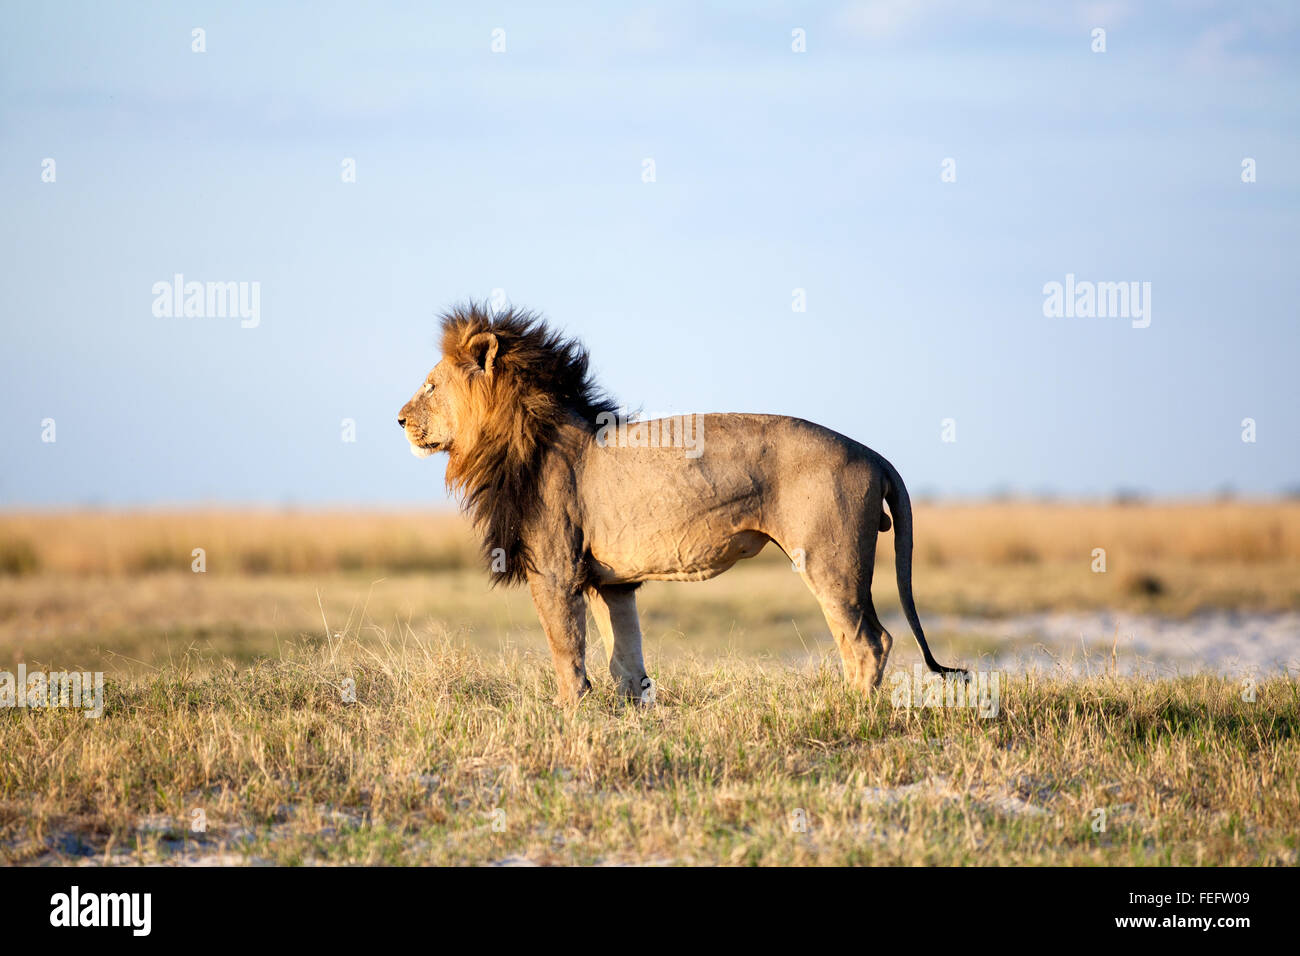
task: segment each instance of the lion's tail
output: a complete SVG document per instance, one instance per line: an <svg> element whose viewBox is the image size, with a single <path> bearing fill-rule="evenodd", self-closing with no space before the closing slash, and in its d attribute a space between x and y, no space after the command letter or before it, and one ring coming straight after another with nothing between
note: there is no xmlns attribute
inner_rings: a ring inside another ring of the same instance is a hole
<svg viewBox="0 0 1300 956"><path fill-rule="evenodd" d="M939 664L934 658L927 644L915 605L911 586L913 541L912 516L909 496L900 476L889 462L881 458L886 472L884 495L895 524L895 548L897 585L903 611L920 648L925 662L930 671L937 673L966 673L960 668L953 668ZM882 517L882 529L887 527Z"/></svg>

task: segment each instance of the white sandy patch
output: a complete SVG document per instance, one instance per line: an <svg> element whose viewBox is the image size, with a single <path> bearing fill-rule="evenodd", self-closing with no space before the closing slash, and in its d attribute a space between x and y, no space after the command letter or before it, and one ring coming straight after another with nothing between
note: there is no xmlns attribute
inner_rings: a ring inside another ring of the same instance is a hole
<svg viewBox="0 0 1300 956"><path fill-rule="evenodd" d="M932 636L931 645L942 647L942 633L968 634L1004 639L1008 646L975 665L983 669L996 669L1011 672L1056 671L1074 675L1109 672L1113 647L1117 673L1169 676L1206 672L1228 677L1290 675L1300 674L1300 613L1245 613L1226 611L1205 612L1183 619L1105 611L1088 612L1046 612L1001 619L937 617L922 621ZM886 623L897 644L907 640L910 631L899 617Z"/></svg>

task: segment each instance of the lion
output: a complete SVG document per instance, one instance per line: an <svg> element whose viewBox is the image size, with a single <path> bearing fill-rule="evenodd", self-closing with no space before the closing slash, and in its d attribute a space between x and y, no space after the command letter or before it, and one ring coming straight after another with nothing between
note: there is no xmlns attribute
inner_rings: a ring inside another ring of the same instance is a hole
<svg viewBox="0 0 1300 956"><path fill-rule="evenodd" d="M891 527L886 502L895 527L896 578L903 611L931 672L963 673L937 663L927 644L911 593L912 515L908 493L898 473L883 456L849 438L803 419L763 414L705 414L648 422L617 422L616 404L594 383L585 347L549 328L539 315L515 308L495 313L472 302L442 315L442 358L397 416L414 455L448 454L446 480L481 533L484 551L498 582L527 583L552 654L560 703L573 705L592 688L586 669L586 607L590 610L608 651L609 669L621 696L649 704L654 688L643 659L635 590L645 581L698 581L715 577L774 542L792 561L820 605L841 656L846 682L866 695L879 686L893 642L873 607L871 588L877 535Z"/></svg>

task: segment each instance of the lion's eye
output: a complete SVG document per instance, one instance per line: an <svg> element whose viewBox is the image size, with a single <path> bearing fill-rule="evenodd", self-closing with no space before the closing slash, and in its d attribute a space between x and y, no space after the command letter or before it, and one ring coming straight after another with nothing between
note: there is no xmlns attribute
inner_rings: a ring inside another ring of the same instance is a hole
<svg viewBox="0 0 1300 956"><path fill-rule="evenodd" d="M424 393L427 395L431 395L434 390L434 383L426 383L424 387Z"/></svg>

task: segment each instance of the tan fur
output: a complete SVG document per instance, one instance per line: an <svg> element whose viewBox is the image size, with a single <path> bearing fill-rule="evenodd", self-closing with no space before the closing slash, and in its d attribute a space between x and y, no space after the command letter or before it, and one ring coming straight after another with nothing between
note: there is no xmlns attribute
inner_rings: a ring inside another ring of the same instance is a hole
<svg viewBox="0 0 1300 956"><path fill-rule="evenodd" d="M841 653L847 680L865 693L879 685L893 640L876 615L870 591L877 534L891 525L882 505L888 503L895 524L898 583L904 611L931 670L944 671L928 650L911 595L912 514L903 481L883 457L851 439L806 421L778 416L733 414L691 416L641 429L610 429L613 405L593 386L584 349L552 332L534 315L515 311L495 316L472 304L443 316L443 358L398 416L416 455L448 451L447 484L459 493L484 537L485 555L499 580L528 582L552 652L562 701L574 702L590 687L585 666L585 611L588 604L610 651L610 669L624 696L648 702L654 690L643 663L634 589L645 580L701 580L714 576L773 541L787 553L820 603ZM647 440L647 436L698 436L698 447Z"/></svg>

